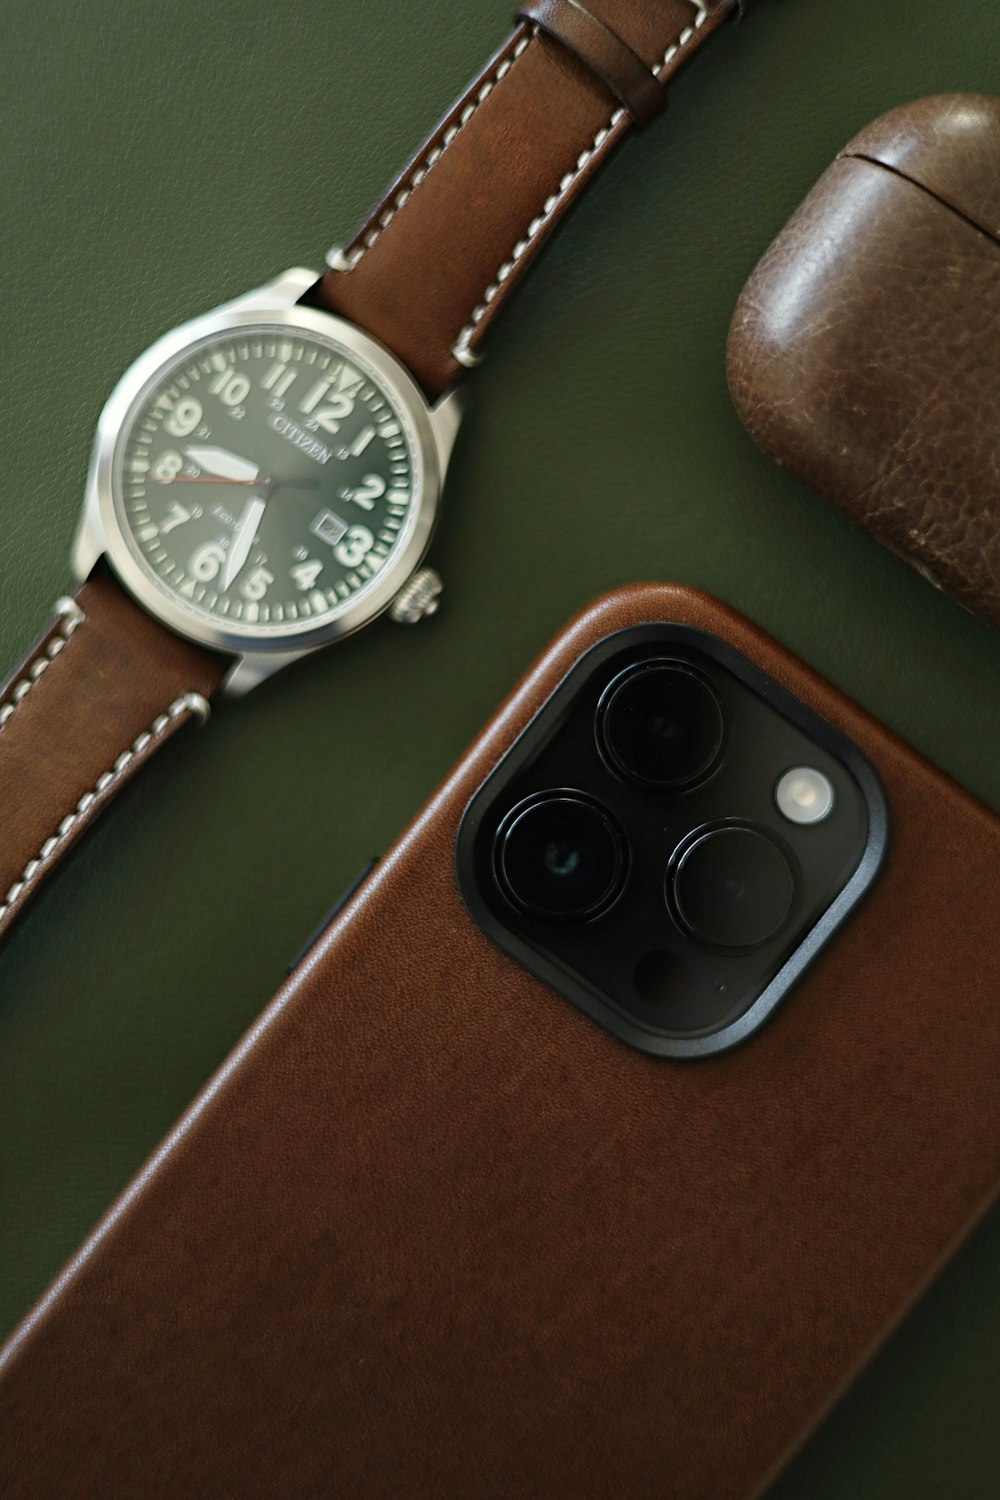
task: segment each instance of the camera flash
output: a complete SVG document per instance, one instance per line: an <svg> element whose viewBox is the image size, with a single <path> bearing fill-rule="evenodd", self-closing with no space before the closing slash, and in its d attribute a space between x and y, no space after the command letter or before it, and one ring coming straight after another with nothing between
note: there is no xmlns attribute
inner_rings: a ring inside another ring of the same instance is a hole
<svg viewBox="0 0 1000 1500"><path fill-rule="evenodd" d="M833 785L825 775L816 769L807 767L796 767L784 774L776 785L775 798L779 810L786 819L795 824L808 825L819 823L828 817L834 806L835 797Z"/></svg>

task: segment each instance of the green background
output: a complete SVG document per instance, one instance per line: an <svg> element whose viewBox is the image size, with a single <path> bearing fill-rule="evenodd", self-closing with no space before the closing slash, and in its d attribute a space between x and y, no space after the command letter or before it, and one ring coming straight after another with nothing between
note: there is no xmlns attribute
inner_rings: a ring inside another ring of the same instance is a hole
<svg viewBox="0 0 1000 1500"><path fill-rule="evenodd" d="M385 849L533 656L569 615L602 589L648 576L697 583L744 610L992 805L1000 807L1000 640L793 484L751 447L728 402L722 359L732 306L756 259L839 148L868 119L914 95L955 90L1000 91L1000 15L991 0L943 8L932 0L765 0L747 24L728 28L675 88L669 114L616 160L534 271L477 372L434 557L449 590L441 616L409 633L386 622L304 664L184 737L117 807L0 952L0 1331L14 1324L271 994L299 943L369 855ZM508 5L488 0L290 0L168 0L139 6L120 0L0 0L0 194L4 325L0 389L1 659L14 664L70 581L67 563L94 424L105 396L125 366L162 331L295 263L319 265L330 242L342 239L508 27ZM995 1497L1000 1478L1000 1211L989 1219L777 1487L780 1497Z"/></svg>

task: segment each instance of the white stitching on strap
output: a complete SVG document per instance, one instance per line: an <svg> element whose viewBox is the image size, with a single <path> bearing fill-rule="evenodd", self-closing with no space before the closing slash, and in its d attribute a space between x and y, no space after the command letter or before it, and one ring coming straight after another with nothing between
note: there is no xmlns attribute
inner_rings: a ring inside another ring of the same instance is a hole
<svg viewBox="0 0 1000 1500"><path fill-rule="evenodd" d="M96 800L131 763L139 755L178 718L187 713L195 714L204 722L210 716L209 702L200 694L190 691L178 698L116 760L111 768L100 775L92 790L83 795L72 812L62 819L53 835L44 842L37 855L28 862L20 878L12 885L0 907L0 923L5 919L15 904L38 875L42 867L54 854L61 843L71 834L79 822L90 810Z"/></svg>
<svg viewBox="0 0 1000 1500"><path fill-rule="evenodd" d="M565 197L569 194L598 151L628 113L624 108L616 108L608 124L599 131L590 147L581 154L575 165L561 180L556 190L546 201L540 214L530 223L524 236L514 247L509 257L499 268L494 280L486 289L483 298L460 333L452 350L453 358L467 366L480 362L469 346L479 325L499 291L549 222ZM709 11L703 0L689 0L696 8L695 18L668 49L655 71L661 75L709 18Z"/></svg>
<svg viewBox="0 0 1000 1500"><path fill-rule="evenodd" d="M56 612L61 621L58 631L47 643L40 655L25 666L24 675L11 686L8 698L0 704L0 730L5 725L36 683L56 658L65 648L76 629L86 620L86 615L74 599L60 598L55 606Z"/></svg>
<svg viewBox="0 0 1000 1500"><path fill-rule="evenodd" d="M527 47L531 38L527 35L517 43L511 56L504 59L490 79L486 80L455 122L448 128L439 144L435 145L424 159L417 163L413 171L397 192L391 203L382 213L377 222L364 236L362 244L343 254L339 269L353 270L376 243L412 195L472 118L480 106L493 91Z"/></svg>

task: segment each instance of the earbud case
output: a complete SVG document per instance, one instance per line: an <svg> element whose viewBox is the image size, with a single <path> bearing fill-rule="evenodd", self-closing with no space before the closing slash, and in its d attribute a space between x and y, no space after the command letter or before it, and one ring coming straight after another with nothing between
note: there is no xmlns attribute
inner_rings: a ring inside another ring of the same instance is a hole
<svg viewBox="0 0 1000 1500"><path fill-rule="evenodd" d="M975 94L925 98L884 115L856 136L823 176L761 261L741 295L730 331L728 362L730 387L739 414L756 443L776 461L983 619L1000 628L1000 99Z"/></svg>

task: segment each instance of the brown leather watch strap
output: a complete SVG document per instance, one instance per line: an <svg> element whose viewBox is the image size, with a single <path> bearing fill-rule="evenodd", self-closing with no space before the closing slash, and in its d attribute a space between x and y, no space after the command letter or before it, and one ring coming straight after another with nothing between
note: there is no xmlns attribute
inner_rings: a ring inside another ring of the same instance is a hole
<svg viewBox="0 0 1000 1500"><path fill-rule="evenodd" d="M207 699L221 681L226 662L166 630L135 604L110 574L100 570L70 599L60 601L55 621L0 692L0 937L8 930L41 883L107 803L164 742L192 718L207 717Z"/></svg>
<svg viewBox="0 0 1000 1500"><path fill-rule="evenodd" d="M360 325L393 350L431 393L440 393L479 358L480 344L503 302L581 190L633 127L633 117L620 98L621 87L635 91L637 75L625 60L629 54L646 68L660 91L720 25L746 8L740 0L586 0L585 19L574 32L575 44L523 21L440 124L346 248L336 253L315 294L320 304ZM579 50L598 53L583 61Z"/></svg>
<svg viewBox="0 0 1000 1500"><path fill-rule="evenodd" d="M631 116L637 128L641 128L665 107L667 92L657 75L620 35L578 0L528 0L517 9L515 19L532 24L556 38L597 75L620 100Z"/></svg>

